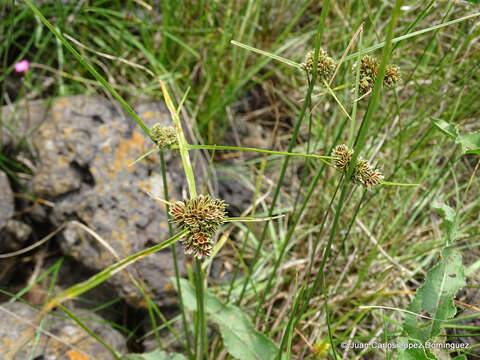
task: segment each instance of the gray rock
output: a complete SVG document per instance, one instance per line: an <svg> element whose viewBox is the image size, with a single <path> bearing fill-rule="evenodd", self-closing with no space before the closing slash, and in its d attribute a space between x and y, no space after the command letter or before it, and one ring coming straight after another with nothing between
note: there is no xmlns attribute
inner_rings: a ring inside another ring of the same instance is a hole
<svg viewBox="0 0 480 360"><path fill-rule="evenodd" d="M23 247L32 232L32 228L28 225L18 220L11 219L7 221L7 222L2 232L3 237L0 241L0 248L4 249L13 250L18 250Z"/></svg>
<svg viewBox="0 0 480 360"><path fill-rule="evenodd" d="M56 227L69 220L79 220L99 235L122 258L169 238L165 207L147 194L147 191L163 198L163 186L159 158L156 153L132 166L127 165L154 146L134 121L118 111L116 107L103 99L76 96L58 99L52 106L49 120L42 123L37 132L34 141L38 154L38 169L33 180L33 190L37 194L56 202L50 219ZM130 273L143 281L150 296L159 303L168 304L177 303L169 279L174 273L172 256L169 248L139 261L129 268ZM95 271L102 270L116 261L110 252L90 235L78 226L68 225L59 242L63 252ZM186 187L180 157L166 150L167 178L171 202L181 199ZM109 280L121 297L125 298L130 305L140 307L145 305L143 298L123 270ZM170 126L169 115L163 103L139 106L136 111L150 128L156 121ZM180 247L178 247L178 258L181 271L185 274L185 260Z"/></svg>
<svg viewBox="0 0 480 360"><path fill-rule="evenodd" d="M13 196L7 176L4 172L0 171L0 231L4 227L9 219L13 216L14 208L14 200Z"/></svg>
<svg viewBox="0 0 480 360"><path fill-rule="evenodd" d="M47 360L98 359L107 360L114 359L113 355L101 344L89 335L72 320L60 311L55 311L45 317L42 327L44 331L40 335L33 358L41 358ZM24 303L17 302L0 305L0 358L2 360L13 344L20 339L38 314L38 310ZM81 313L74 309L68 309L82 320L87 326L91 330L114 349L121 354L126 352L125 338L116 330L103 323L98 315L90 312ZM34 338L27 343L15 355L14 360L23 360L29 358L34 346Z"/></svg>
<svg viewBox="0 0 480 360"><path fill-rule="evenodd" d="M17 220L11 219L7 222L6 227L6 229L9 234L14 238L14 240L20 244L23 244L29 237L32 232L32 228L29 225Z"/></svg>

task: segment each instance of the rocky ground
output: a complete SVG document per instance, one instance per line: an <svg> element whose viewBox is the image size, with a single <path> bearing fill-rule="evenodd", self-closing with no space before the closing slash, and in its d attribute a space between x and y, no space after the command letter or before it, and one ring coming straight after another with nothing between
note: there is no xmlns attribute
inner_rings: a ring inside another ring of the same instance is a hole
<svg viewBox="0 0 480 360"><path fill-rule="evenodd" d="M75 96L58 99L49 104L41 101L30 103L19 109L4 107L1 116L10 127L2 132L4 150L19 147L23 149L18 158L31 169L31 176L27 176L27 189L22 189L16 181L0 170L0 249L3 254L20 250L40 240L53 231L61 229L53 238L38 248L20 255L0 259L0 287L14 293L23 288L63 257L54 293L86 278L112 264L117 260L151 246L169 237L165 206L151 196L164 197L159 156L152 155L132 166L128 164L153 147L152 143L135 123L117 105L101 98ZM105 284L88 292L82 301L72 303L73 309L91 308L93 304L100 305L117 298L121 299L115 305L95 313L89 312L85 316L95 324L94 330L118 351L150 349L154 347L149 337L143 342L127 343L125 334L100 321L105 320L120 323L129 328L132 324L125 320L125 314L129 314L141 322L148 324L144 298L128 278L128 273L142 282L150 297L170 314L174 314L177 301L170 279L175 274L170 250L165 250L143 259L108 280ZM54 359L73 359L73 353L94 354L93 358L109 359L109 354L72 321L59 311L55 311L46 319L35 354ZM3 296L0 306L0 358L28 326L30 320L34 319L47 296L50 283L42 281L23 297L23 302L12 302L9 296ZM252 192L230 173L224 171L210 179L211 190L230 204L231 215L237 215L249 205ZM180 158L168 150L165 154L170 201L182 199L187 192ZM149 127L158 122L170 126L170 119L163 102L136 105L135 111ZM208 165L201 156L193 156L196 160L194 167L200 185ZM186 259L180 245L176 244L180 274L186 275ZM30 343L17 354L17 359L24 359L32 348ZM139 334L149 331L146 324Z"/></svg>

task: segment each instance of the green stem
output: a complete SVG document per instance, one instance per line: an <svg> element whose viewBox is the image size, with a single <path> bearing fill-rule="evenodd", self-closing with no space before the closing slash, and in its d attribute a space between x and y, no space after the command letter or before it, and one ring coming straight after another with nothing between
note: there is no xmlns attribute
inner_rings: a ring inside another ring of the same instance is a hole
<svg viewBox="0 0 480 360"><path fill-rule="evenodd" d="M311 97L317 77L317 67L315 64L312 80L308 88L305 101L304 102L288 148L288 152L291 152L296 141L297 135L306 113L306 111L311 101ZM329 0L323 0L322 6L322 10L318 27L315 45L314 63L318 65L318 58L321 40L322 38L326 16L329 8ZM284 242L280 253L273 270L270 274L266 289L263 293L255 311L254 323L264 303L265 297L269 292L278 267L284 254L286 246L286 242ZM289 161L289 157L286 157L281 171L268 216L272 216L280 191ZM268 227L268 222L266 222L263 229L260 240L257 247L252 264L250 266L252 270L259 257ZM248 282L251 278L247 276L239 300L241 301ZM292 226L291 232L296 226Z"/></svg>
<svg viewBox="0 0 480 360"><path fill-rule="evenodd" d="M178 289L179 306L181 311L182 324L183 324L186 341L187 349L188 353L191 355L192 350L190 337L187 324L182 292L181 290L180 275L177 258L175 244L171 244L171 250L174 267L175 276L177 289ZM166 169L163 149L159 153L160 158L164 193L164 197L167 203L166 206L166 214L169 230L170 237L173 235L173 230L169 214L169 195L167 182Z"/></svg>
<svg viewBox="0 0 480 360"><path fill-rule="evenodd" d="M285 152L255 148L243 147L226 146L216 145L188 145L188 149L196 149L219 150L224 150L241 151L262 153L278 155L288 156L309 157L318 159L328 164L330 164L323 159L335 159L331 156L324 156L313 154L295 153L289 152ZM172 146L172 149L178 148L178 146Z"/></svg>
<svg viewBox="0 0 480 360"><path fill-rule="evenodd" d="M386 66L388 62L391 52L393 34L400 11L401 0L397 0L390 23L389 30L386 43L387 45L384 49L380 66L375 84L366 113L363 119L356 141L356 151L352 159L350 167L347 173L342 187L342 191L336 208L334 220L332 225L327 244L326 244L320 267L317 270L317 274L312 285L307 293L304 303L300 311L300 315L304 312L310 300L314 295L324 275L324 271L327 260L329 257L341 214L348 189L349 180L353 171L353 165L359 152L362 148L366 139L366 133L369 124L378 106L378 101ZM298 316L295 326L301 318Z"/></svg>
<svg viewBox="0 0 480 360"><path fill-rule="evenodd" d="M353 104L352 111L350 127L349 138L348 136L350 146L353 146L354 140L354 135L356 124L356 118L358 103L357 98L358 100L359 93L360 71L361 58L360 57L357 59L356 68L355 81L354 98L355 100ZM358 47L361 49L363 37L363 29L359 35Z"/></svg>
<svg viewBox="0 0 480 360"><path fill-rule="evenodd" d="M285 152L255 148L245 147L226 146L218 145L196 145L186 144L187 149L221 150L237 151L241 151L261 153L276 155L299 157L313 158L318 159L322 161L327 165L332 166L324 159L334 159L334 156L325 156L307 153L299 153ZM158 150L158 148L154 147L128 165L131 166ZM180 149L179 145L172 145L169 149Z"/></svg>
<svg viewBox="0 0 480 360"><path fill-rule="evenodd" d="M189 150L188 145L183 132L179 116L179 112L175 107L164 83L159 79L159 80L166 105L169 110L176 129L177 139L183 166L190 194L190 198L195 198L197 195L195 180L191 163L188 151ZM199 334L195 333L195 337L200 336L200 341L196 342L200 347L196 350L196 359L201 360L204 354L208 358L207 347L207 336L206 338L207 323L204 310L204 284L203 277L204 279L201 263L198 259L195 259L195 264L196 268L195 273L195 284L197 303L197 311L199 330Z"/></svg>

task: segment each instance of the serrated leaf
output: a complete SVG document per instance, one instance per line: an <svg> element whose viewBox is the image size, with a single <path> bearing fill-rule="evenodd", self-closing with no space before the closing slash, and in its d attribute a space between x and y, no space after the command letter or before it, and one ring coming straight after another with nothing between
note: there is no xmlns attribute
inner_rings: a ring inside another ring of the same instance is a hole
<svg viewBox="0 0 480 360"><path fill-rule="evenodd" d="M480 131L476 131L476 132L469 133L462 135L458 136L456 140L456 143L461 145L462 149L462 152L466 154L480 154Z"/></svg>
<svg viewBox="0 0 480 360"><path fill-rule="evenodd" d="M441 131L448 136L449 136L453 138L457 138L459 135L457 127L443 120L439 119L434 119L432 118L431 120L434 125Z"/></svg>
<svg viewBox="0 0 480 360"><path fill-rule="evenodd" d="M417 289L415 297L407 309L411 312L429 317L429 319L424 318L408 313L407 312L403 326L404 330L409 337L418 341L423 344L428 340L433 339L441 333L441 328L444 321L452 318L456 313L456 309L454 305L453 299L457 291L458 291L466 285L466 279L460 253L451 247L445 247L442 252L442 260L428 272L424 285Z"/></svg>
<svg viewBox="0 0 480 360"><path fill-rule="evenodd" d="M435 199L432 205L433 207L439 214L443 219L443 223L445 227L446 235L446 245L448 246L456 240L458 233L458 223L455 210L443 202L437 199Z"/></svg>
<svg viewBox="0 0 480 360"><path fill-rule="evenodd" d="M236 306L223 304L216 296L208 292L204 292L205 306L205 311L209 315L209 319L218 325L223 339L226 350L235 358L243 360L262 360L275 359L279 351L279 349L273 341L260 332L256 330L246 315ZM194 287L185 279L180 279L184 305L190 311L197 311L196 300Z"/></svg>
<svg viewBox="0 0 480 360"><path fill-rule="evenodd" d="M165 352L158 349L154 351L149 353L139 354L129 354L122 356L121 360L186 360L185 356L181 354L177 353L168 354Z"/></svg>

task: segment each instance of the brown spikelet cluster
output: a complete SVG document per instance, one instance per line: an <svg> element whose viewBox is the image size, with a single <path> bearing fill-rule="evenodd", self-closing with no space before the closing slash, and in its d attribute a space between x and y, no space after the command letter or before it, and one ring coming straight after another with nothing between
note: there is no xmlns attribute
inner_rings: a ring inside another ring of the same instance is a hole
<svg viewBox="0 0 480 360"><path fill-rule="evenodd" d="M384 177L378 170L373 168L365 159L360 158L356 160L351 179L352 179L353 183L365 186L367 189L371 189L375 185L381 182ZM345 174L348 170L349 166L354 153L354 149L349 149L347 145L343 144L338 146L333 150L332 154L335 158L335 167Z"/></svg>
<svg viewBox="0 0 480 360"><path fill-rule="evenodd" d="M174 145L178 143L175 130L173 127L165 127L158 123L150 129L150 133L151 137L160 149L164 149L168 148L172 145Z"/></svg>
<svg viewBox="0 0 480 360"><path fill-rule="evenodd" d="M386 66L385 73L384 81L383 82L385 86L390 87L396 84L400 79L400 71L398 66L391 64L390 64Z"/></svg>
<svg viewBox="0 0 480 360"><path fill-rule="evenodd" d="M201 195L189 200L177 201L171 208L169 213L175 223L181 228L189 231L185 239L182 243L186 253L200 258L210 256L213 245L212 237L224 221L226 214L225 210L227 206L222 200L213 199L208 195Z"/></svg>
<svg viewBox="0 0 480 360"><path fill-rule="evenodd" d="M359 90L359 94L363 95L367 93L372 90L374 85L378 70L379 65L376 59L367 55L365 55L360 62L360 73Z"/></svg>
<svg viewBox="0 0 480 360"><path fill-rule="evenodd" d="M369 55L365 55L360 62L360 71L359 90L359 94L363 95L371 91L373 88L378 72L379 65L377 60ZM385 72L385 76L383 82L384 86L390 87L396 84L400 79L400 71L397 65L390 64L386 66ZM353 70L355 74L356 72L355 65Z"/></svg>
<svg viewBox="0 0 480 360"><path fill-rule="evenodd" d="M319 50L318 64L317 71L317 75L320 80L328 80L332 75L335 68L335 62L332 58L328 56L327 52L321 48ZM314 63L314 50L307 53L304 61L301 65L307 74L310 75L313 73Z"/></svg>
<svg viewBox="0 0 480 360"><path fill-rule="evenodd" d="M335 158L335 167L344 172L348 170L350 162L354 153L354 150L351 150L344 144L340 145L338 145L333 151L332 156L336 157Z"/></svg>

